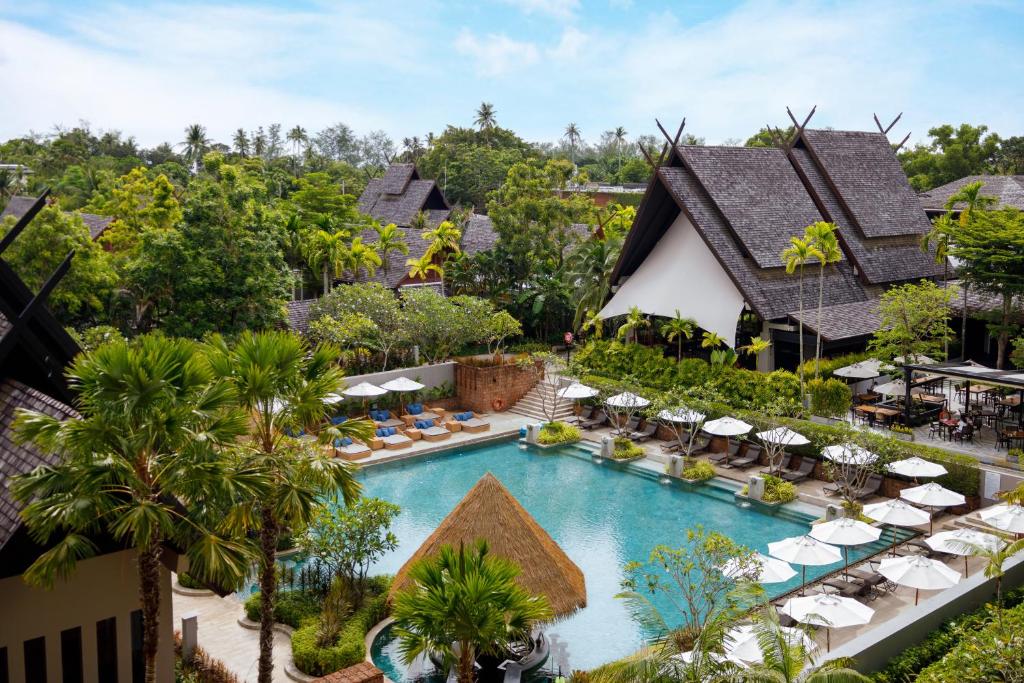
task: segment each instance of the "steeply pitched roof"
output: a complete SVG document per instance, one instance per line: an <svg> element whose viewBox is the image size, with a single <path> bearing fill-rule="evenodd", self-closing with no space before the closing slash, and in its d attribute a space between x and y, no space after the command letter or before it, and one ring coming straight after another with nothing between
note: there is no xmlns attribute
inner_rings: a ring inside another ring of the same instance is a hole
<svg viewBox="0 0 1024 683"><path fill-rule="evenodd" d="M958 192L966 185L976 182L982 182L981 194L994 197L998 200L994 208L1000 208L1011 207L1024 210L1024 175L971 175L918 194L924 210L931 212L945 211L945 205L949 198ZM961 203L953 208L957 211L965 206Z"/></svg>
<svg viewBox="0 0 1024 683"><path fill-rule="evenodd" d="M298 332L303 333L307 332L309 328L309 321L310 307L317 299L305 299L303 300L295 300L287 302L287 318L289 328Z"/></svg>
<svg viewBox="0 0 1024 683"><path fill-rule="evenodd" d="M405 164L392 164L387 170L382 180L381 189L383 193L395 195L402 194L405 190L407 185L411 180L418 179L419 176L414 164L409 163Z"/></svg>
<svg viewBox="0 0 1024 683"><path fill-rule="evenodd" d="M825 307L821 310L821 336L824 341L835 341L867 336L879 330L880 320L878 309L880 301L876 297L862 301ZM814 307L807 307L801 315L798 310L788 314L796 321L803 320L805 332L812 334L818 332L818 310Z"/></svg>
<svg viewBox="0 0 1024 683"><path fill-rule="evenodd" d="M391 223L401 227L409 227L420 211L427 211L433 218L435 214L445 214L438 222L448 215L450 207L434 181L421 179L413 164L392 164L382 178L371 179L358 200L358 207L361 212L371 216L384 224Z"/></svg>
<svg viewBox="0 0 1024 683"><path fill-rule="evenodd" d="M7 378L0 380L0 483L0 534L0 549L4 546L21 525L20 512L22 507L14 501L8 486L12 477L28 473L40 465L53 464L55 456L43 454L33 445L15 443L12 425L18 409L28 409L42 412L62 419L76 415L75 411L66 405L42 393L15 380Z"/></svg>
<svg viewBox="0 0 1024 683"><path fill-rule="evenodd" d="M537 522L492 474L486 473L396 574L390 593L392 597L410 586L409 568L423 558L435 556L443 545L457 547L461 544L468 546L481 539L487 542L491 554L514 562L522 569L516 581L532 595L545 595L556 617L566 615L586 605L586 588L583 573Z"/></svg>
<svg viewBox="0 0 1024 683"><path fill-rule="evenodd" d="M65 212L79 215L90 231L90 235L93 240L98 239L114 220L113 218L89 213L75 212ZM36 200L32 197L15 196L11 198L0 215L0 220L10 215L19 218L30 209Z"/></svg>

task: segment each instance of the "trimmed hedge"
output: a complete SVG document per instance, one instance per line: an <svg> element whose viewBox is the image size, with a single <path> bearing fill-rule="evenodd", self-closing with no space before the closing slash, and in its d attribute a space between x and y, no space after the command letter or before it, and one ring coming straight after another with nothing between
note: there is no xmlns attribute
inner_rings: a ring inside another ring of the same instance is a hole
<svg viewBox="0 0 1024 683"><path fill-rule="evenodd" d="M713 466L708 462L704 460L695 460L692 465L683 469L680 475L684 478L693 481L705 481L711 479L715 476L715 471Z"/></svg>
<svg viewBox="0 0 1024 683"><path fill-rule="evenodd" d="M556 421L543 425L538 438L538 442L543 445L551 445L565 443L570 443L578 441L582 438L581 432L578 427L562 422Z"/></svg>
<svg viewBox="0 0 1024 683"><path fill-rule="evenodd" d="M835 370L867 359L875 358L877 354L865 351L861 352L851 353L831 358L822 358L819 365L820 371L820 376L824 378L830 378ZM816 361L812 359L804 362L803 367L805 379L815 377L815 369Z"/></svg>
<svg viewBox="0 0 1024 683"><path fill-rule="evenodd" d="M962 637L942 658L921 670L915 680L919 683L947 683L951 681L970 682L995 681L1024 681L1024 604L1012 608L1003 610L1002 623L997 619L994 608L987 608L988 620L985 626L959 630Z"/></svg>
<svg viewBox="0 0 1024 683"><path fill-rule="evenodd" d="M383 593L369 600L362 608L354 613L344 625L335 645L328 647L318 647L317 642L319 626L319 618L307 619L292 635L291 643L293 659L298 669L307 675L323 676L356 664L364 660L366 655L365 642L366 632L388 615L387 594Z"/></svg>
<svg viewBox="0 0 1024 683"><path fill-rule="evenodd" d="M293 628L297 628L308 619L318 616L321 608L321 602L313 593L299 590L278 591L274 608L274 621L288 625ZM258 622L260 618L260 593L256 592L245 601L244 607L246 616L249 620Z"/></svg>
<svg viewBox="0 0 1024 683"><path fill-rule="evenodd" d="M625 437L616 437L614 440L614 446L612 454L613 458L625 460L643 456L645 452L643 447L634 443Z"/></svg>

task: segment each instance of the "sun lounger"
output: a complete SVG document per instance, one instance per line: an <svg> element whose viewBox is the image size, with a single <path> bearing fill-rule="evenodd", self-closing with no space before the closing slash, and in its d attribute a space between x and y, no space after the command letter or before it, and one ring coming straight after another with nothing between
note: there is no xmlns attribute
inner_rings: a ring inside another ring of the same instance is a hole
<svg viewBox="0 0 1024 683"><path fill-rule="evenodd" d="M436 426L432 426L425 429L420 430L423 439L427 441L440 441L450 438L452 433L444 427Z"/></svg>
<svg viewBox="0 0 1024 683"><path fill-rule="evenodd" d="M883 483L883 479L881 475L875 474L870 474L864 485L852 492L852 496L855 500L859 500L875 494L880 490Z"/></svg>
<svg viewBox="0 0 1024 683"><path fill-rule="evenodd" d="M773 470L770 463L768 468L765 468L760 471L761 474L773 474L777 471L784 471L788 468L793 455L787 452L783 452L781 460L778 466Z"/></svg>
<svg viewBox="0 0 1024 683"><path fill-rule="evenodd" d="M490 423L483 419L477 414L471 411L459 411L450 413L451 420L446 422L446 426L452 431L465 431L471 433L489 431L490 427Z"/></svg>
<svg viewBox="0 0 1024 683"><path fill-rule="evenodd" d="M417 420L430 420L437 421L441 418L442 410L440 413L429 410L421 403L414 403L406 405L406 413L400 416L407 426L411 426Z"/></svg>
<svg viewBox="0 0 1024 683"><path fill-rule="evenodd" d="M822 582L823 585L834 589L840 596L848 598L867 598L871 595L872 587L862 582L854 581L847 581L837 578L833 578Z"/></svg>
<svg viewBox="0 0 1024 683"><path fill-rule="evenodd" d="M397 450L411 446L413 442L411 438L401 433L397 433L392 435L381 438L385 449L393 450Z"/></svg>
<svg viewBox="0 0 1024 683"><path fill-rule="evenodd" d="M602 410L596 410L591 418L580 421L580 426L584 429L590 430L604 425L608 419L607 414Z"/></svg>
<svg viewBox="0 0 1024 683"><path fill-rule="evenodd" d="M382 409L378 410L369 410L369 418L374 421L375 427L401 427L406 423L402 420L394 417L392 413L387 410Z"/></svg>
<svg viewBox="0 0 1024 683"><path fill-rule="evenodd" d="M808 457L803 457L799 466L795 469L787 469L782 472L782 478L787 481L794 483L800 482L808 479L814 468L815 461Z"/></svg>
<svg viewBox="0 0 1024 683"><path fill-rule="evenodd" d="M640 418L635 416L628 419L626 423L620 427L617 428L617 433L623 435L627 435L635 431L639 424ZM613 421L613 427L615 427L615 421Z"/></svg>
<svg viewBox="0 0 1024 683"><path fill-rule="evenodd" d="M648 422L642 430L634 431L628 434L628 438L633 441L640 442L646 441L654 435L658 426L656 423Z"/></svg>
<svg viewBox="0 0 1024 683"><path fill-rule="evenodd" d="M666 442L660 445L663 452L669 453L678 451L682 451L683 447L678 441L672 442Z"/></svg>
<svg viewBox="0 0 1024 683"><path fill-rule="evenodd" d="M594 408L591 406L583 406L580 411L580 413L566 418L565 422L572 424L577 424L590 418L594 412Z"/></svg>
<svg viewBox="0 0 1024 683"><path fill-rule="evenodd" d="M369 440L369 444L372 449L376 450L383 448L394 450L411 446L413 440L408 436L398 431L396 427L382 427L376 429L374 437Z"/></svg>
<svg viewBox="0 0 1024 683"><path fill-rule="evenodd" d="M760 458L761 452L761 447L754 444L749 444L744 454L730 461L730 465L737 468L746 468L751 467L757 464Z"/></svg>
<svg viewBox="0 0 1024 683"><path fill-rule="evenodd" d="M370 448L365 444L353 441L350 437L342 437L344 438L335 439L333 444L335 455L346 460L356 460L370 456L372 452Z"/></svg>

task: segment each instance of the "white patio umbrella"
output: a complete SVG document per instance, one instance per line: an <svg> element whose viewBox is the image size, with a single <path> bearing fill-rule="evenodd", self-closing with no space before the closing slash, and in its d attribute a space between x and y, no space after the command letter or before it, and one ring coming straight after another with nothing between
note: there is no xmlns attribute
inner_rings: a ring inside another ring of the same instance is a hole
<svg viewBox="0 0 1024 683"><path fill-rule="evenodd" d="M953 530L941 532L933 535L926 539L925 543L935 551L964 556L964 577L968 575L968 556L973 554L975 546L992 551L997 550L1002 542L1000 538L994 535L969 528L961 528Z"/></svg>
<svg viewBox="0 0 1024 683"><path fill-rule="evenodd" d="M890 396L904 396L906 393L906 386L903 380L898 379L876 386L873 390L877 393Z"/></svg>
<svg viewBox="0 0 1024 683"><path fill-rule="evenodd" d="M777 444L788 446L797 446L809 444L810 440L801 434L786 427L778 427L773 429L756 433L755 436L762 441Z"/></svg>
<svg viewBox="0 0 1024 683"><path fill-rule="evenodd" d="M743 662L730 656L711 652L704 655L711 663L718 665L729 661L740 666L744 666ZM670 659L681 662L686 665L693 665L696 655L696 651L687 651L671 656Z"/></svg>
<svg viewBox="0 0 1024 683"><path fill-rule="evenodd" d="M843 546L844 562L844 569L848 569L849 559L849 546L860 545L877 541L881 534L881 529L872 526L856 519L843 517L824 523L814 525L809 535L813 538L824 543Z"/></svg>
<svg viewBox="0 0 1024 683"><path fill-rule="evenodd" d="M364 410L366 409L366 405L369 398L379 396L385 394L388 390L378 386L366 382L362 382L354 386L346 388L342 393L347 396L362 398Z"/></svg>
<svg viewBox="0 0 1024 683"><path fill-rule="evenodd" d="M559 390L557 394L559 398L569 400L578 400L591 398L597 395L599 391L593 388L577 382L574 382L564 388Z"/></svg>
<svg viewBox="0 0 1024 683"><path fill-rule="evenodd" d="M826 446L821 452L824 458L843 464L867 465L876 461L879 456L859 446L852 444Z"/></svg>
<svg viewBox="0 0 1024 683"><path fill-rule="evenodd" d="M900 585L915 588L915 605L919 604L919 590L941 590L954 586L959 582L961 577L959 572L952 569L943 563L920 555L909 555L901 557L886 558L881 561L878 572L884 577Z"/></svg>
<svg viewBox="0 0 1024 683"><path fill-rule="evenodd" d="M421 383L403 376L399 376L380 385L380 388L390 391L400 393L420 391L426 386ZM404 414L404 402L400 397L400 409Z"/></svg>
<svg viewBox="0 0 1024 683"><path fill-rule="evenodd" d="M345 398L344 396L338 393L330 393L323 397L322 402L326 405L331 405L342 402Z"/></svg>
<svg viewBox="0 0 1024 683"><path fill-rule="evenodd" d="M873 609L853 599L823 593L804 597L790 598L779 611L799 622L826 627L827 650L830 650L830 628L841 628L868 624L875 613Z"/></svg>
<svg viewBox="0 0 1024 683"><path fill-rule="evenodd" d="M724 649L727 656L735 660L739 660L746 663L757 663L763 660L764 654L758 642L756 630L752 624L743 624L730 630L726 636ZM813 652L818 646L802 629L790 627L780 627L786 642L790 647L802 645L805 652Z"/></svg>
<svg viewBox="0 0 1024 683"><path fill-rule="evenodd" d="M836 547L820 541L808 535L803 535L768 544L769 554L774 557L793 564L802 565L801 592L806 584L806 566L820 566L834 563L842 560L843 556L840 550Z"/></svg>
<svg viewBox="0 0 1024 683"><path fill-rule="evenodd" d="M912 456L895 462L890 463L885 467L891 473L907 477L912 478L916 481L920 477L929 478L942 476L948 473L947 469L942 465L928 461L916 456Z"/></svg>
<svg viewBox="0 0 1024 683"><path fill-rule="evenodd" d="M934 481L923 485L902 490L901 497L913 503L927 507L946 507L966 504L966 500L963 495L943 487ZM933 530L931 517L929 521L930 526L929 533Z"/></svg>
<svg viewBox="0 0 1024 683"><path fill-rule="evenodd" d="M875 359L869 359L839 368L833 371L833 375L846 378L855 379L871 379L879 376L882 362Z"/></svg>
<svg viewBox="0 0 1024 683"><path fill-rule="evenodd" d="M1002 504L983 509L979 513L980 518L991 526L1001 530L1016 534L1024 533L1024 507L1017 504Z"/></svg>
<svg viewBox="0 0 1024 683"><path fill-rule="evenodd" d="M785 561L764 555L760 553L755 553L752 559L757 568L756 573L750 578L758 583L765 584L785 582L792 578L796 575L796 571ZM742 564L734 558L721 567L722 574L730 578L737 578L745 574L745 570L749 571L749 565Z"/></svg>
<svg viewBox="0 0 1024 683"><path fill-rule="evenodd" d="M729 437L745 434L752 430L753 426L739 419L727 416L704 423L702 430L707 433L713 435L726 437L726 455L725 464L728 465L728 441Z"/></svg>
<svg viewBox="0 0 1024 683"><path fill-rule="evenodd" d="M928 365L937 364L938 361L924 354L912 354L908 363L920 365ZM900 364L906 364L905 357L901 355L894 357L893 361Z"/></svg>
<svg viewBox="0 0 1024 683"><path fill-rule="evenodd" d="M650 405L650 401L631 392L627 391L607 398L605 404L617 408L628 408L639 409L644 408Z"/></svg>
<svg viewBox="0 0 1024 683"><path fill-rule="evenodd" d="M696 423L706 418L705 414L686 408L679 408L672 410L662 410L657 415L658 419L669 422L680 423Z"/></svg>
<svg viewBox="0 0 1024 683"><path fill-rule="evenodd" d="M892 551L895 556L897 526L912 527L922 525L931 521L931 516L926 512L910 505L899 499L891 499L886 501L865 506L862 511L865 516L882 523L887 524L893 527L893 538Z"/></svg>

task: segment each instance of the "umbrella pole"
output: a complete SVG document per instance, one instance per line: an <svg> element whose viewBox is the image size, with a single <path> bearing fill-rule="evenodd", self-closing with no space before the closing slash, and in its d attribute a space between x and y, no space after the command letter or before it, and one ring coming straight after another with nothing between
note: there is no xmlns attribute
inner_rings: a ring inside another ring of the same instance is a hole
<svg viewBox="0 0 1024 683"><path fill-rule="evenodd" d="M806 565L802 565L802 573L801 592L801 596L805 595L806 581Z"/></svg>
<svg viewBox="0 0 1024 683"><path fill-rule="evenodd" d="M843 546L844 556L844 576L846 580L849 580L848 570L849 562L849 546Z"/></svg>
<svg viewBox="0 0 1024 683"><path fill-rule="evenodd" d="M919 589L915 589L915 606L917 606L919 602Z"/></svg>
<svg viewBox="0 0 1024 683"><path fill-rule="evenodd" d="M964 577L967 578L969 570L968 565L968 556L964 554L964 563L965 567L964 572Z"/></svg>
<svg viewBox="0 0 1024 683"><path fill-rule="evenodd" d="M826 636L827 648L827 652L830 652L830 630L827 626L826 629Z"/></svg>
<svg viewBox="0 0 1024 683"><path fill-rule="evenodd" d="M896 555L897 533L895 524L892 528L893 530L892 556L895 557Z"/></svg>

